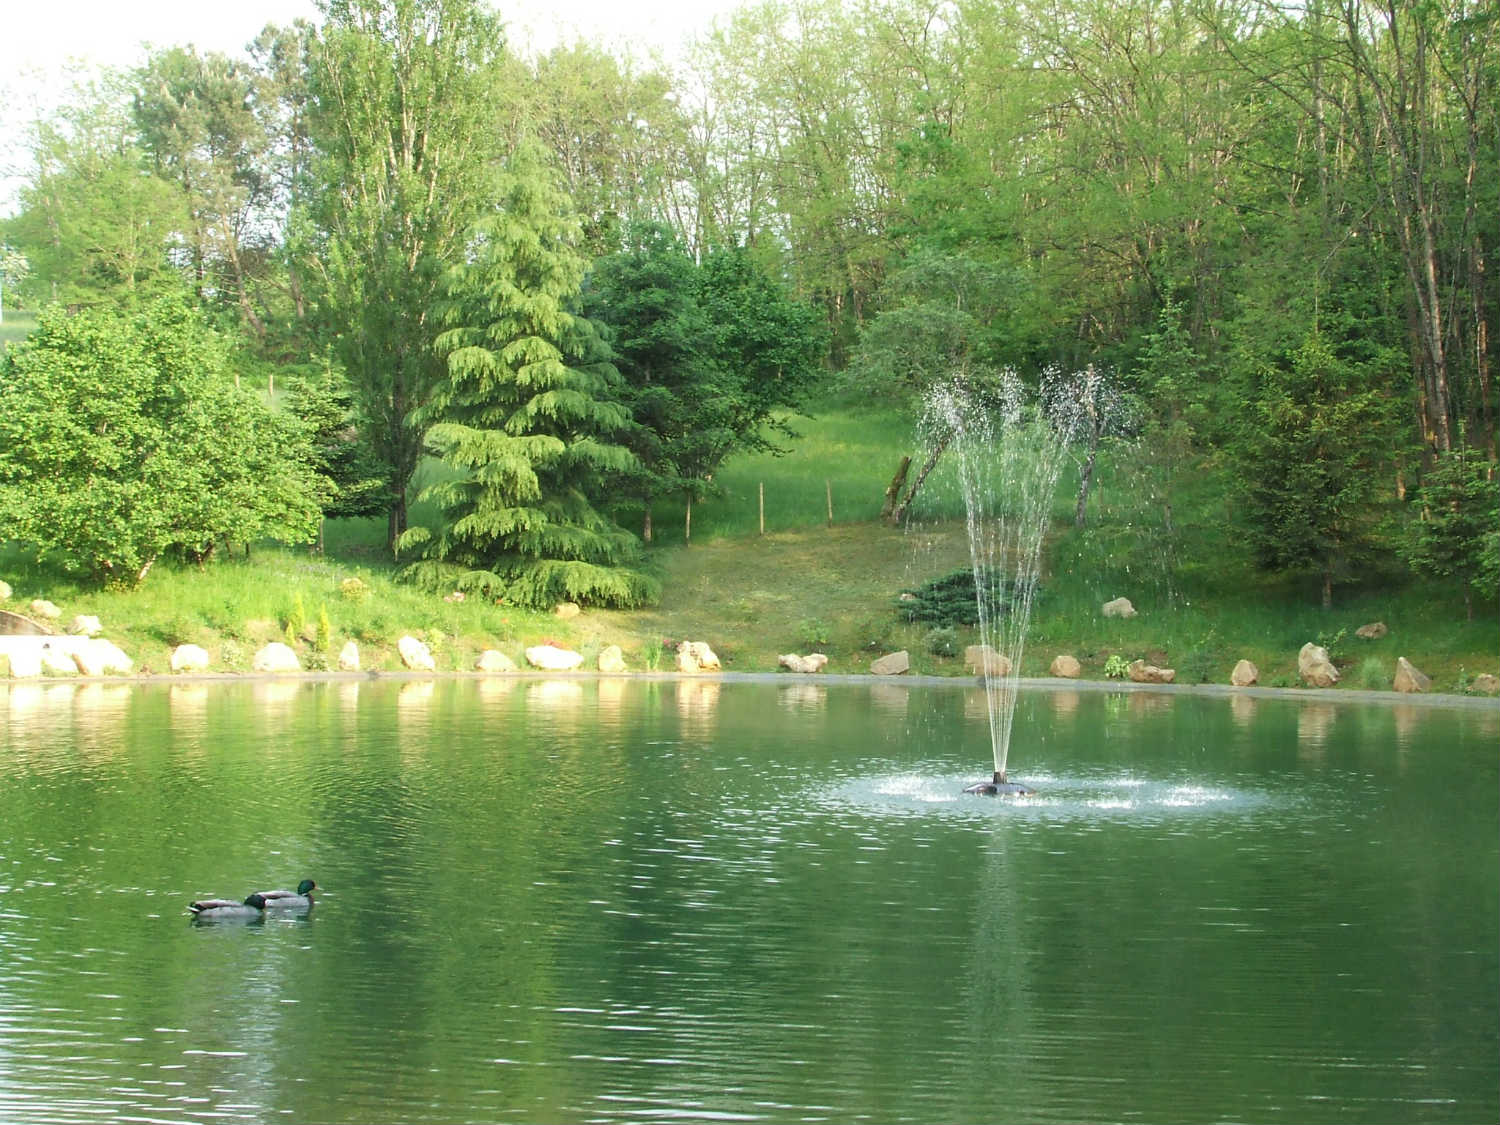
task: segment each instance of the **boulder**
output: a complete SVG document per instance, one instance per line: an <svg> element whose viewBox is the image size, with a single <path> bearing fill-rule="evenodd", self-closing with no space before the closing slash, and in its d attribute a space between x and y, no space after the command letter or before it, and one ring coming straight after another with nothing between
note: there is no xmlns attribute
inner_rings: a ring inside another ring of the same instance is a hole
<svg viewBox="0 0 1500 1125"><path fill-rule="evenodd" d="M1500 678L1490 673L1482 673L1475 677L1471 686L1472 690L1477 693L1489 695L1500 694Z"/></svg>
<svg viewBox="0 0 1500 1125"><path fill-rule="evenodd" d="M77 665L70 652L49 643L42 643L39 655L44 670L55 675L70 676L79 674Z"/></svg>
<svg viewBox="0 0 1500 1125"><path fill-rule="evenodd" d="M706 642L683 641L677 648L677 661L678 671L686 673L720 670L721 666L719 659Z"/></svg>
<svg viewBox="0 0 1500 1125"><path fill-rule="evenodd" d="M1393 690L1404 693L1425 693L1431 689L1431 679L1412 665L1405 657L1401 655L1397 661L1397 669L1393 681Z"/></svg>
<svg viewBox="0 0 1500 1125"><path fill-rule="evenodd" d="M582 612L581 608L577 603L569 602L561 602L556 605L554 609L554 613L556 617L566 620L578 617Z"/></svg>
<svg viewBox="0 0 1500 1125"><path fill-rule="evenodd" d="M1374 640L1382 638L1387 635L1389 631L1387 625L1382 622L1372 622L1359 627L1355 632L1356 637L1367 640Z"/></svg>
<svg viewBox="0 0 1500 1125"><path fill-rule="evenodd" d="M627 671L621 648L616 645L610 645L601 650L598 657L598 669L601 673L610 674L619 674Z"/></svg>
<svg viewBox="0 0 1500 1125"><path fill-rule="evenodd" d="M1132 618L1137 616L1137 612L1128 598L1120 597L1103 604L1102 609L1103 616L1107 617Z"/></svg>
<svg viewBox="0 0 1500 1125"><path fill-rule="evenodd" d="M582 654L553 645L544 644L525 648L525 658L533 667L546 671L570 671L579 667L583 660Z"/></svg>
<svg viewBox="0 0 1500 1125"><path fill-rule="evenodd" d="M480 654L475 663L475 670L482 673L493 674L501 674L516 673L518 669L514 662L505 654L497 650L487 649Z"/></svg>
<svg viewBox="0 0 1500 1125"><path fill-rule="evenodd" d="M1325 688L1334 686L1340 679L1339 673L1330 660L1326 649L1310 642L1303 646L1298 655L1298 673L1305 683L1312 687Z"/></svg>
<svg viewBox="0 0 1500 1125"><path fill-rule="evenodd" d="M819 672L828 662L828 658L825 654L817 653L812 653L805 656L797 654L783 654L778 657L778 664L792 672L808 674Z"/></svg>
<svg viewBox="0 0 1500 1125"><path fill-rule="evenodd" d="M883 656L872 662L870 670L873 675L898 675L907 673L910 669L909 653L905 650L901 650Z"/></svg>
<svg viewBox="0 0 1500 1125"><path fill-rule="evenodd" d="M398 642L397 648L404 666L409 670L430 672L435 671L435 662L428 645L414 637L404 634Z"/></svg>
<svg viewBox="0 0 1500 1125"><path fill-rule="evenodd" d="M351 640L345 643L341 649L337 661L337 666L340 671L351 672L359 672L361 667L360 651L357 643Z"/></svg>
<svg viewBox="0 0 1500 1125"><path fill-rule="evenodd" d="M977 675L987 678L1002 678L1010 674L1012 666L1008 657L997 652L990 645L980 644L966 647L964 657L965 667Z"/></svg>
<svg viewBox="0 0 1500 1125"><path fill-rule="evenodd" d="M206 650L196 644L183 644L174 648L170 656L170 667L173 672L192 672L201 671L209 667L210 657Z"/></svg>
<svg viewBox="0 0 1500 1125"><path fill-rule="evenodd" d="M1127 668L1129 677L1133 682L1149 684L1169 684L1175 681L1175 669L1163 668L1148 663L1142 659L1137 659L1129 664Z"/></svg>
<svg viewBox="0 0 1500 1125"><path fill-rule="evenodd" d="M1256 684L1258 680L1258 668L1249 660L1241 659L1236 664L1231 674L1230 683L1236 687L1244 687Z"/></svg>
<svg viewBox="0 0 1500 1125"><path fill-rule="evenodd" d="M74 617L67 630L70 635L94 637L102 632L102 626L97 616L80 614Z"/></svg>
<svg viewBox="0 0 1500 1125"><path fill-rule="evenodd" d="M301 666L294 650L282 642L270 642L255 653L252 662L252 671L259 673L288 673L301 671Z"/></svg>
<svg viewBox="0 0 1500 1125"><path fill-rule="evenodd" d="M7 601L13 594L13 589L9 584L0 579L0 601Z"/></svg>
<svg viewBox="0 0 1500 1125"><path fill-rule="evenodd" d="M52 621L60 620L61 610L54 603L43 599L34 599L30 604L30 611L32 616Z"/></svg>
<svg viewBox="0 0 1500 1125"><path fill-rule="evenodd" d="M74 650L73 658L79 672L87 676L115 674L125 675L130 673L134 663L118 646L103 638L92 638Z"/></svg>
<svg viewBox="0 0 1500 1125"><path fill-rule="evenodd" d="M1052 662L1049 669L1051 676L1059 678L1077 678L1081 675L1082 667L1079 661L1070 654L1059 654Z"/></svg>

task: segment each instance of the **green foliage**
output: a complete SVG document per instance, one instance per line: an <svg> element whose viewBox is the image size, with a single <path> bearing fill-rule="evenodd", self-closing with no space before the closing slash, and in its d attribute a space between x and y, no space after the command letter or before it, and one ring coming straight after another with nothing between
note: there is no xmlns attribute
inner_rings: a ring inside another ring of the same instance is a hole
<svg viewBox="0 0 1500 1125"><path fill-rule="evenodd" d="M1112 679L1123 679L1127 677L1129 663L1122 654L1114 653L1107 658L1103 670L1106 677Z"/></svg>
<svg viewBox="0 0 1500 1125"><path fill-rule="evenodd" d="M317 154L305 211L292 217L299 244L293 247L336 342L339 357L349 377L371 449L387 471L392 546L406 526L406 490L424 452L424 434L431 420L420 414L447 375L448 363L434 346L433 308L442 295L445 274L467 258L473 224L496 201L494 127L501 114L503 40L497 16L474 0L333 0L308 55L308 129Z"/></svg>
<svg viewBox="0 0 1500 1125"><path fill-rule="evenodd" d="M934 385L958 377L975 386L992 382L1008 360L1006 314L1015 305L1020 283L1012 273L970 256L931 250L917 252L883 289L887 305L862 334L859 349L844 379L865 393L908 401L919 398Z"/></svg>
<svg viewBox="0 0 1500 1125"><path fill-rule="evenodd" d="M416 417L430 425L426 437L451 473L425 488L419 499L434 502L442 518L437 528L413 527L400 542L420 555L406 572L423 586L481 592L520 605L543 609L563 600L607 606L633 606L656 596L656 582L632 566L638 551L637 541L602 514L598 506L611 489L637 471L640 463L614 439L631 425L626 412L611 398L618 378L591 322L568 309L579 291L585 264L577 249L578 225L542 154L529 145L512 158L502 206L480 229L473 261L451 272L442 316L449 327L438 343L448 360L448 374Z"/></svg>
<svg viewBox="0 0 1500 1125"><path fill-rule="evenodd" d="M1468 614L1472 620L1472 597L1493 598L1500 587L1493 558L1500 553L1500 488L1490 476L1494 466L1473 451L1462 446L1458 450L1438 456L1433 466L1425 472L1414 500L1420 515L1408 523L1400 552L1415 572L1430 579L1453 582L1462 589Z"/></svg>
<svg viewBox="0 0 1500 1125"><path fill-rule="evenodd" d="M630 487L644 507L643 538L652 538L651 507L654 498L676 494L692 500L703 496L724 460L737 451L780 451L771 437L792 434L783 411L800 405L820 375L816 359L821 349L814 311L792 299L740 249L717 249L699 267L667 228L653 222L628 227L621 250L595 263L586 306L589 315L607 327L616 365L622 376L621 397L636 425L625 440L642 464Z"/></svg>
<svg viewBox="0 0 1500 1125"><path fill-rule="evenodd" d="M832 638L832 630L826 621L816 618L804 618L799 623L797 629L797 640L803 650L814 651L828 647Z"/></svg>
<svg viewBox="0 0 1500 1125"><path fill-rule="evenodd" d="M311 468L328 481L328 497L323 506L324 516L331 518L372 515L388 510L391 498L385 470L366 442L360 439L360 420L353 407L353 396L343 376L330 369L312 378L292 380L284 409L303 424L310 436Z"/></svg>
<svg viewBox="0 0 1500 1125"><path fill-rule="evenodd" d="M898 615L903 621L928 623L941 627L960 625L973 626L979 621L974 575L970 568L956 570L928 581L917 587L903 590L895 603Z"/></svg>
<svg viewBox="0 0 1500 1125"><path fill-rule="evenodd" d="M7 354L0 383L0 508L5 520L0 537L23 541L97 582L138 583L162 554L171 551L201 562L223 541L274 538L286 542L309 541L315 530L321 490L307 466L306 437L293 420L272 413L231 384L223 342L180 302L160 301L135 316L100 310L69 316L57 309L44 314L33 337Z"/></svg>
<svg viewBox="0 0 1500 1125"><path fill-rule="evenodd" d="M307 617L301 593L295 595L292 608L287 614L283 623L283 637L287 644L295 647L301 643L307 622Z"/></svg>
<svg viewBox="0 0 1500 1125"><path fill-rule="evenodd" d="M1361 689L1369 691L1385 690L1391 686L1394 677L1386 662L1377 657L1366 657L1360 663L1352 679Z"/></svg>
<svg viewBox="0 0 1500 1125"><path fill-rule="evenodd" d="M640 462L626 487L644 504L643 539L651 539L651 507L654 497L673 494L702 495L704 475L733 443L726 402L729 389L726 374L706 352L711 327L697 296L697 266L668 231L659 224L637 224L627 230L623 249L595 264L585 309L606 329L621 382L617 392L635 425L623 432L623 440Z"/></svg>
<svg viewBox="0 0 1500 1125"><path fill-rule="evenodd" d="M1348 579L1371 555L1371 505L1375 495L1376 465L1385 447L1386 407L1354 366L1335 355L1321 337L1313 333L1278 361L1262 366L1258 391L1244 406L1239 456L1245 492L1240 509L1249 542L1261 567L1271 570L1314 573L1321 579L1324 607L1330 606L1334 581Z"/></svg>
<svg viewBox="0 0 1500 1125"><path fill-rule="evenodd" d="M958 654L959 645L957 632L952 626L939 626L928 631L923 640L926 651L936 656L952 658Z"/></svg>
<svg viewBox="0 0 1500 1125"><path fill-rule="evenodd" d="M367 600L370 594L370 586L359 577L352 577L342 581L339 588L340 596L347 601L358 604Z"/></svg>
<svg viewBox="0 0 1500 1125"><path fill-rule="evenodd" d="M1344 647L1348 634L1348 629L1342 627L1332 631L1319 631L1315 636L1313 643L1324 649L1328 654L1330 662L1337 665L1346 662L1347 656Z"/></svg>

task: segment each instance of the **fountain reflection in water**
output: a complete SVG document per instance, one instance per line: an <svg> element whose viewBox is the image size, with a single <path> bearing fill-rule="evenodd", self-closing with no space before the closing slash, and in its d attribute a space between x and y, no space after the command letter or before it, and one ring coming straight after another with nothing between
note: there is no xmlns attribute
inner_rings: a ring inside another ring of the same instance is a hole
<svg viewBox="0 0 1500 1125"><path fill-rule="evenodd" d="M1070 446L1086 434L1103 432L1108 395L1099 374L1091 367L1080 373L1046 372L1036 393L1029 392L1014 372L1003 372L997 381L980 389L960 378L936 388L927 396L921 434L932 451L950 450L964 501L982 651L1000 656L981 660L995 777L965 791L1022 796L1029 791L1007 779L1008 754L1026 635L1040 568L1041 549L1059 476Z"/></svg>

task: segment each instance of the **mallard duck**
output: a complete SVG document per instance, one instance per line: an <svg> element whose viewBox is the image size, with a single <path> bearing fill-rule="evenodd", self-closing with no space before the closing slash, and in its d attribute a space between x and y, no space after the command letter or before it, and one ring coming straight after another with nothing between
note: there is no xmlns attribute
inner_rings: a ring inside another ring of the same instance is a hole
<svg viewBox="0 0 1500 1125"><path fill-rule="evenodd" d="M261 899L266 909L300 908L304 909L311 908L314 904L312 892L318 887L312 879L304 879L299 883L296 891L277 890L257 893L249 897Z"/></svg>
<svg viewBox="0 0 1500 1125"><path fill-rule="evenodd" d="M265 897L257 893L248 896L242 901L226 899L208 899L196 901L189 904L189 910L195 919L224 919L260 917L266 906Z"/></svg>

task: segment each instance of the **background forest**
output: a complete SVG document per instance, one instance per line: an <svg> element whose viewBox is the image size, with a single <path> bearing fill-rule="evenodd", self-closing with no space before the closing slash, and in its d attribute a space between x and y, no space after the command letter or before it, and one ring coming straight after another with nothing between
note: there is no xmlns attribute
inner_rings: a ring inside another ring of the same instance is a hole
<svg viewBox="0 0 1500 1125"><path fill-rule="evenodd" d="M532 59L508 50L499 14L472 0L325 0L319 26L269 27L238 57L161 48L137 70L89 75L64 108L32 123L30 179L0 233L5 322L34 329L0 369L0 538L98 582L139 584L159 557L199 561L260 538L315 539L323 517L379 514L407 575L431 589L476 591L521 605L639 606L659 596L660 579L643 555L657 507L679 514L714 494L731 459L793 446L795 413L908 410L931 385L958 377L982 389L1010 370L1033 382L1050 370L1103 373L1128 404L1087 453L1132 460L1139 522L1175 565L1188 494L1231 531L1215 540L1330 606L1338 584L1418 578L1491 608L1500 582L1493 326L1500 301L1500 12L1471 0L1314 2L813 0L748 4L674 65L617 55L583 41ZM225 503L170 504L180 485Z"/></svg>

